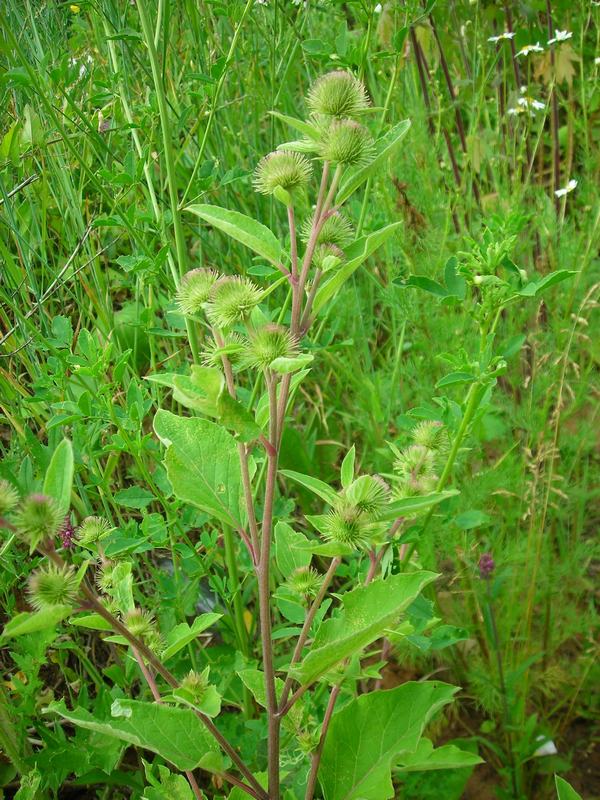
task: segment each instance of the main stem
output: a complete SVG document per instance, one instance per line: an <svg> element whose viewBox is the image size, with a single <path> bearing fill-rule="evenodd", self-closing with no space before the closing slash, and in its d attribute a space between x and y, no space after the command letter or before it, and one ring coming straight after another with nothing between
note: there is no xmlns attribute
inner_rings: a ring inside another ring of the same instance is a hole
<svg viewBox="0 0 600 800"><path fill-rule="evenodd" d="M280 724L277 715L277 700L276 696L270 601L270 560L273 518L273 509L275 494L279 451L277 389L275 376L267 370L265 377L269 400L269 438L272 448L266 452L268 461L259 560L257 571L259 599L259 613L268 723L268 784L270 800L279 800L280 795L279 784L279 758Z"/></svg>

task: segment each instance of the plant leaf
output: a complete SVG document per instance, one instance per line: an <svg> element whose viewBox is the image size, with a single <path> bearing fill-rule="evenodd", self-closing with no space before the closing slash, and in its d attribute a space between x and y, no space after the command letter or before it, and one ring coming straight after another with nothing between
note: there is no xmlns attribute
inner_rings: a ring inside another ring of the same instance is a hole
<svg viewBox="0 0 600 800"><path fill-rule="evenodd" d="M280 474L295 481L311 491L313 493L317 495L326 502L331 505L337 501L337 493L327 484L317 478L299 473L291 470L279 470Z"/></svg>
<svg viewBox="0 0 600 800"><path fill-rule="evenodd" d="M297 569L309 566L312 559L311 553L301 549L301 545L307 541L306 537L301 533L294 530L291 526L284 522L280 521L275 525L275 557L277 566L284 577L288 578Z"/></svg>
<svg viewBox="0 0 600 800"><path fill-rule="evenodd" d="M167 447L165 461L168 477L176 496L180 499L193 504L225 523L240 528L241 473L236 441L223 427L205 419L180 417L164 410L159 410L154 419L154 429L158 437Z"/></svg>
<svg viewBox="0 0 600 800"><path fill-rule="evenodd" d="M336 615L322 623L318 630L309 653L290 673L303 685L310 685L322 675L345 658L360 651L380 637L385 630L397 624L402 613L419 594L423 588L437 577L436 573L422 571L408 574L393 575L387 578L374 581L367 586L361 586L341 596L341 606Z"/></svg>
<svg viewBox="0 0 600 800"><path fill-rule="evenodd" d="M366 165L353 171L343 180L336 197L336 205L341 205L371 176L381 168L397 149L410 128L411 122L408 118L393 127L374 144L376 153L374 159Z"/></svg>
<svg viewBox="0 0 600 800"><path fill-rule="evenodd" d="M69 509L74 470L73 452L71 442L67 439L63 439L55 450L53 454L44 479L43 492L54 500L62 514L66 515Z"/></svg>
<svg viewBox="0 0 600 800"><path fill-rule="evenodd" d="M168 632L166 639L165 648L162 655L162 660L165 662L178 652L221 618L222 615L214 612L210 612L197 616L191 626L184 622L177 625Z"/></svg>
<svg viewBox="0 0 600 800"><path fill-rule="evenodd" d="M319 769L319 779L325 800L389 800L395 796L391 778L391 770L401 754L415 752L426 725L437 710L449 703L458 689L447 684L432 681L428 682L409 682L389 691L377 691L362 695L349 703L332 718Z"/></svg>
<svg viewBox="0 0 600 800"><path fill-rule="evenodd" d="M537 297L545 290L567 279L576 274L576 271L564 270L559 270L549 274L537 281L533 281L527 284L517 295L528 297Z"/></svg>
<svg viewBox="0 0 600 800"><path fill-rule="evenodd" d="M382 519L388 521L394 520L399 517L413 515L440 503L448 498L460 493L456 490L447 490L447 491L420 496L409 497L394 501L386 507Z"/></svg>
<svg viewBox="0 0 600 800"><path fill-rule="evenodd" d="M355 446L353 445L348 451L343 460L341 467L341 483L343 488L346 489L354 481L355 463Z"/></svg>
<svg viewBox="0 0 600 800"><path fill-rule="evenodd" d="M68 605L57 605L39 611L19 613L6 624L2 632L1 639L7 639L26 634L33 633L55 627L60 622L70 615L73 611L72 607Z"/></svg>
<svg viewBox="0 0 600 800"><path fill-rule="evenodd" d="M337 292L363 262L391 236L397 228L403 224L402 222L395 222L367 236L362 237L351 244L345 251L345 259L343 265L332 274L330 279L320 287L316 294L312 313L317 314L320 310Z"/></svg>
<svg viewBox="0 0 600 800"><path fill-rule="evenodd" d="M440 297L444 298L449 296L449 292L443 285L436 281L425 276L417 275L412 275L405 279L394 279L394 283L404 288L418 288Z"/></svg>
<svg viewBox="0 0 600 800"><path fill-rule="evenodd" d="M421 738L415 751L411 753L406 753L401 756L397 765L401 772L426 771L445 769L456 769L475 766L483 762L482 758L476 753L461 749L455 745L449 744L434 749L432 742L426 738Z"/></svg>
<svg viewBox="0 0 600 800"><path fill-rule="evenodd" d="M270 363L270 369L280 374L286 374L299 371L304 368L313 361L314 357L312 354L304 353L294 357L287 357L283 356L275 359Z"/></svg>
<svg viewBox="0 0 600 800"><path fill-rule="evenodd" d="M555 783L558 799L559 800L582 800L581 796L572 787L568 782L559 776L555 774Z"/></svg>
<svg viewBox="0 0 600 800"><path fill-rule="evenodd" d="M112 718L99 719L82 708L68 710L63 700L50 704L43 713L54 713L80 727L113 737L158 754L180 770L192 770L199 767L212 772L222 771L222 756L217 744L191 709L172 707L155 703L124 699L114 700L111 709Z"/></svg>
<svg viewBox="0 0 600 800"><path fill-rule="evenodd" d="M276 265L282 261L282 249L280 243L271 230L261 223L239 212L207 204L195 204L186 207L186 210L198 216L206 222L243 244L270 262Z"/></svg>
<svg viewBox="0 0 600 800"><path fill-rule="evenodd" d="M317 127L305 121L286 115L272 109L269 113L292 128L298 131L310 139L317 140L319 137L319 131Z"/></svg>

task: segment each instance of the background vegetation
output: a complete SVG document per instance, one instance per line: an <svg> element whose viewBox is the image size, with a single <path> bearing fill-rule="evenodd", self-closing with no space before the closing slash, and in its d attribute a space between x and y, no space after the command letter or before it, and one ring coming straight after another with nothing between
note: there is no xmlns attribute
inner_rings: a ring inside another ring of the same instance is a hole
<svg viewBox="0 0 600 800"><path fill-rule="evenodd" d="M437 381L479 346L469 306L406 286L410 274L442 282L449 257L478 248L489 234L529 276L567 268L577 274L539 299L503 312L498 337L509 364L460 453L454 483L462 492L444 504L417 550L422 563L443 573L437 588L438 608L457 642L447 649L399 644L380 680L385 688L432 673L464 687L457 704L435 723L438 742L467 737L487 762L474 770L411 775L398 790L401 798L554 797L552 773L561 772L585 798L600 797L594 689L599 684L594 597L598 566L598 347L600 116L599 4L586 1L402 3L161 0L153 8L180 202L212 202L256 217L285 235L285 209L250 190L255 163L291 133L269 110L300 116L298 104L314 77L333 68L350 69L364 80L377 109L368 122L374 133L386 122L413 121L399 155L371 186L367 215L359 192L347 209L364 232L402 219L398 232L347 284L310 336L327 345L302 386L294 428L283 441L282 466L334 482L346 450L355 443L364 470L386 473L390 442L406 443L406 430L441 407L451 415L465 397L465 384L436 387ZM243 700L236 678L236 611L217 532L203 524L203 516L171 497L151 423L156 407L172 403L162 387L143 378L166 367L174 371L189 358L184 321L173 304L174 274L205 263L262 278L270 269L190 215L184 219L185 253L176 253L159 110L136 4L109 0L72 4L4 0L0 9L0 339L1 475L25 492L35 489L65 431L75 444L76 465L73 519L101 513L115 523L105 553L135 557L137 583L165 631L201 610L225 613L218 633L198 657L233 705ZM15 753L0 764L8 798L19 784L16 767L38 764L44 788L59 797L140 797L136 757L87 733L48 722L40 711L54 697L94 707L106 702L104 680L124 691L137 684L136 672L91 632L49 635L19 638L2 652L1 725L15 731ZM28 607L24 586L35 563L7 536L1 549L1 604L6 618ZM265 736L254 720L234 715L229 722L243 752L254 759ZM256 633L250 578L242 583L242 614L250 641ZM496 566L489 582L478 577L481 554L491 552ZM365 568L358 560L345 565L340 586ZM310 513L311 497L300 507L278 508L279 515ZM538 42L540 52L518 52Z"/></svg>

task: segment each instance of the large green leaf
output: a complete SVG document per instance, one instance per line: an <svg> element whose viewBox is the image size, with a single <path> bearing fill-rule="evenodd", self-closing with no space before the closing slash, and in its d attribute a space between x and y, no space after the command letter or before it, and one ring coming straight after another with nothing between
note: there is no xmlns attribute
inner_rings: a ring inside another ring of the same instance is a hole
<svg viewBox="0 0 600 800"><path fill-rule="evenodd" d="M192 365L189 375L166 373L147 376L148 380L173 388L173 396L176 401L186 407L216 418L227 428L234 431L242 442L253 441L260 437L262 431L246 408L229 394L223 373L217 368Z"/></svg>
<svg viewBox="0 0 600 800"><path fill-rule="evenodd" d="M555 783L558 799L559 800L582 800L581 795L572 788L568 782L555 774Z"/></svg>
<svg viewBox="0 0 600 800"><path fill-rule="evenodd" d="M282 262L282 249L280 243L271 230L261 223L239 212L207 204L195 204L187 206L186 210L198 216L206 222L230 236L272 263L276 265Z"/></svg>
<svg viewBox="0 0 600 800"><path fill-rule="evenodd" d="M392 767L403 753L411 753L416 750L425 727L436 711L451 701L458 688L438 682L408 682L395 689L364 694L351 702L333 716L323 752L319 773L319 779L325 800L388 800L394 796L391 774Z"/></svg>
<svg viewBox="0 0 600 800"><path fill-rule="evenodd" d="M423 588L437 577L436 573L422 571L408 574L393 575L385 579L378 579L366 586L361 586L342 595L340 608L335 616L322 623L316 635L309 653L292 671L292 676L303 685L309 685L342 660L362 650L381 636L385 631L398 623L402 613L419 594Z"/></svg>
<svg viewBox="0 0 600 800"><path fill-rule="evenodd" d="M316 294L313 309L315 315L330 300L363 262L390 237L396 229L404 223L396 222L367 236L361 238L351 244L345 251L345 256L343 265L333 273L330 279L320 287Z"/></svg>
<svg viewBox="0 0 600 800"><path fill-rule="evenodd" d="M73 452L71 442L67 439L63 439L53 453L49 466L46 472L43 488L44 493L55 501L62 514L67 514L70 506L70 499L73 481L74 465Z"/></svg>
<svg viewBox="0 0 600 800"><path fill-rule="evenodd" d="M397 124L375 143L376 156L368 164L354 170L345 176L337 193L336 200L336 205L341 205L370 177L375 174L396 151L411 125L411 121L407 119Z"/></svg>
<svg viewBox="0 0 600 800"><path fill-rule="evenodd" d="M157 435L167 447L165 462L169 479L176 497L193 504L225 523L237 528L240 524L241 473L236 441L223 427L207 420L196 418L184 418L160 409L154 417L154 429Z"/></svg>
<svg viewBox="0 0 600 800"><path fill-rule="evenodd" d="M5 625L0 638L5 639L13 638L19 636L53 628L73 612L73 608L68 605L56 605L39 611L31 612L23 612L15 616Z"/></svg>
<svg viewBox="0 0 600 800"><path fill-rule="evenodd" d="M402 772L426 771L450 769L456 769L476 766L484 761L475 753L461 749L455 745L450 744L435 748L430 740L426 738L421 738L415 751L411 753L405 753L400 756L397 766Z"/></svg>
<svg viewBox="0 0 600 800"><path fill-rule="evenodd" d="M110 718L97 718L83 708L68 710L63 700L53 703L43 712L56 714L75 725L110 736L151 751L161 756L180 770L192 770L199 767L209 771L218 772L222 770L222 756L217 744L207 731L204 725L191 709L172 707L162 704L123 699L113 701Z"/></svg>

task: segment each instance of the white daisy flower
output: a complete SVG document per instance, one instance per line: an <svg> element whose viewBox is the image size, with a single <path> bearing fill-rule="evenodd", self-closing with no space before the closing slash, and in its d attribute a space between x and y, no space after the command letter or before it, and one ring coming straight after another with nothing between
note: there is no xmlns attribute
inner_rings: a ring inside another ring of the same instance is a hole
<svg viewBox="0 0 600 800"><path fill-rule="evenodd" d="M578 185L578 181L574 179L570 179L566 187L559 189L555 191L555 195L559 198L564 196L573 191Z"/></svg>
<svg viewBox="0 0 600 800"><path fill-rule="evenodd" d="M379 14L382 12L382 6L379 2L375 7L374 9L374 13Z"/></svg>
<svg viewBox="0 0 600 800"><path fill-rule="evenodd" d="M569 31L563 30L565 31L557 30L554 37L548 40L548 45L551 45L555 43L566 41L572 37L573 33Z"/></svg>
<svg viewBox="0 0 600 800"><path fill-rule="evenodd" d="M517 34L514 32L506 31L499 35L493 36L488 38L488 42L496 43L503 40L511 40Z"/></svg>
<svg viewBox="0 0 600 800"><path fill-rule="evenodd" d="M596 57L594 60L595 65L600 65L600 57Z"/></svg>
<svg viewBox="0 0 600 800"><path fill-rule="evenodd" d="M535 45L533 44L527 45L519 51L516 55L517 57L522 56L527 56L533 52L539 53L545 51L538 41Z"/></svg>

